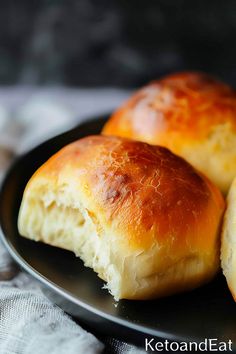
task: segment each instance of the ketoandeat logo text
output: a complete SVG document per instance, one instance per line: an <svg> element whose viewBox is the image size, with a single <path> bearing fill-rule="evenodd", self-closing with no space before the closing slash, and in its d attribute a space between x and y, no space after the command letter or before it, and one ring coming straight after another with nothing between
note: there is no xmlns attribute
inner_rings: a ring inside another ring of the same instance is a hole
<svg viewBox="0 0 236 354"><path fill-rule="evenodd" d="M223 342L219 341L217 338L207 339L201 342L196 342L192 341L188 342L181 341L183 342L171 342L167 340L166 340L162 342L157 341L153 338L149 339L145 338L145 350L148 352L159 352L163 351L182 352L187 351L185 352L198 351L211 351L228 352L233 350L232 347L232 340L227 340L229 341Z"/></svg>

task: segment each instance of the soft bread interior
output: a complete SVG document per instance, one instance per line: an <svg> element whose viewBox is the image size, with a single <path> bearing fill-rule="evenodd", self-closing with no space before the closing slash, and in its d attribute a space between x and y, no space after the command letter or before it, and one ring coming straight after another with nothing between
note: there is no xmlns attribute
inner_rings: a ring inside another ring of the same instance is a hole
<svg viewBox="0 0 236 354"><path fill-rule="evenodd" d="M74 196L69 186L64 186L58 191L53 191L53 186L47 183L37 184L35 189L32 184L25 190L18 221L18 226L20 234L30 239L43 242L72 251L84 261L85 265L92 268L101 278L107 282L107 287L116 300L123 298L134 299L140 299L155 298L186 290L195 288L213 277L216 271L218 254L207 255L196 252L177 258L155 244L149 250L139 249L132 249L123 239L122 235L115 235L112 231L104 230L94 213L82 203L83 197Z"/></svg>
<svg viewBox="0 0 236 354"><path fill-rule="evenodd" d="M236 302L236 178L232 184L229 192L227 198L227 207L224 219L221 248L221 263L224 275L225 275L229 288Z"/></svg>
<svg viewBox="0 0 236 354"><path fill-rule="evenodd" d="M93 220L92 213L80 206L71 206L63 204L50 192L50 201L47 200L47 194L41 194L41 198L33 197L33 193L29 197L25 194L20 211L18 222L18 226L20 234L34 241L41 241L47 244L72 251L84 261L85 265L94 269L100 277L108 282L110 290L117 300L120 296L120 277L115 265L111 263L110 259L112 255L112 251L106 240L102 235L98 233L98 228Z"/></svg>

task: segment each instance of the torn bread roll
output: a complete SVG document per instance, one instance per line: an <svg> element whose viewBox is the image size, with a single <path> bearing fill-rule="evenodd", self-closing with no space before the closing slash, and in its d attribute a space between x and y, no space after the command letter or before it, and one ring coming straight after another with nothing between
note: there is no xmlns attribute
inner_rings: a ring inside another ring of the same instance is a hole
<svg viewBox="0 0 236 354"><path fill-rule="evenodd" d="M138 91L112 115L104 127L103 134L120 136L147 142L151 144L165 146L178 155L184 158L207 176L226 194L233 179L236 175L236 91L225 84L205 74L193 72L185 72L167 76L160 80L154 81Z"/></svg>
<svg viewBox="0 0 236 354"><path fill-rule="evenodd" d="M221 253L221 261L222 269L227 281L228 286L230 290L235 301L236 301L236 178L235 178L230 188L227 198L227 206L224 218L223 228L222 232Z"/></svg>
<svg viewBox="0 0 236 354"><path fill-rule="evenodd" d="M181 158L175 155L165 148L117 137L91 136L77 141L65 147L46 162L33 176L28 183L24 193L19 215L18 224L20 234L28 238L72 251L84 261L85 265L92 268L107 283L107 287L116 300L123 299L145 299L161 297L195 288L207 282L214 277L219 268L219 229L224 208L223 198L219 190L207 179Z"/></svg>

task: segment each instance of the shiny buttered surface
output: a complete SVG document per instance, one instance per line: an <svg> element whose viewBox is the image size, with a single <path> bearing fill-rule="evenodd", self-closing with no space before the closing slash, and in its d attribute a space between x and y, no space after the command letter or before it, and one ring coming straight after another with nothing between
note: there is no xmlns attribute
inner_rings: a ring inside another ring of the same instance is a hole
<svg viewBox="0 0 236 354"><path fill-rule="evenodd" d="M226 194L233 179L236 175L236 92L227 85L205 74L199 73L186 72L168 76L152 82L138 91L122 106L113 114L104 127L103 134L127 137L133 139L167 147L173 152L183 157L200 171L206 175Z"/></svg>
<svg viewBox="0 0 236 354"><path fill-rule="evenodd" d="M220 226L225 203L219 189L183 159L175 155L165 148L123 138L106 136L90 136L77 141L65 147L46 162L32 177L25 190L19 214L18 225L20 234L35 241L40 241L73 251L107 283L107 287L116 300L123 299L144 299L155 298L191 289L201 285L212 279L219 269L220 257Z"/></svg>

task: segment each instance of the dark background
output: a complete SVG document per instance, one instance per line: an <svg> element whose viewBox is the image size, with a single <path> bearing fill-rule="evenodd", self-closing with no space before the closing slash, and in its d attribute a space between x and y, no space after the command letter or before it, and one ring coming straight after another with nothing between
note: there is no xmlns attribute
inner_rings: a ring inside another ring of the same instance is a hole
<svg viewBox="0 0 236 354"><path fill-rule="evenodd" d="M148 0L144 1L132 0L75 0L54 1L30 0L0 0L0 85L17 84L60 84L74 86L118 86L131 87L140 85L147 81L176 70L194 69L206 71L214 74L232 84L236 84L236 0L212 1Z"/></svg>

